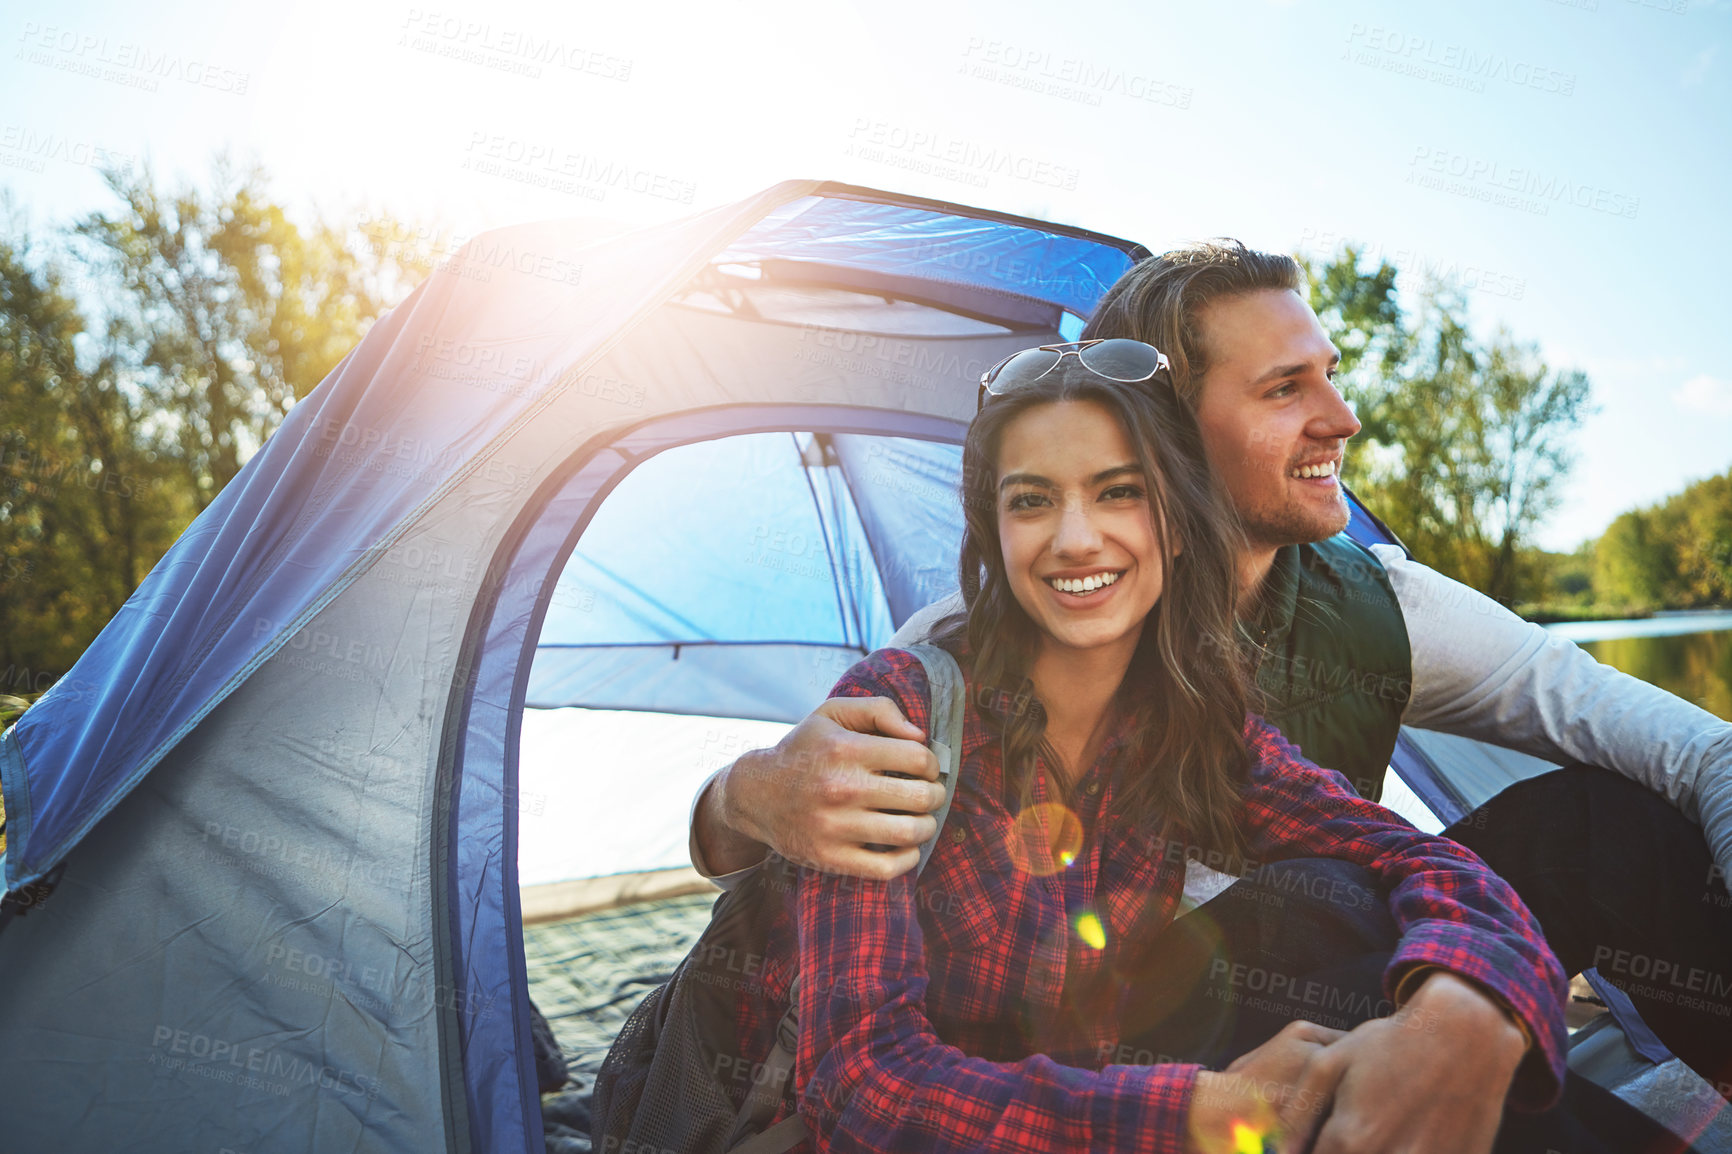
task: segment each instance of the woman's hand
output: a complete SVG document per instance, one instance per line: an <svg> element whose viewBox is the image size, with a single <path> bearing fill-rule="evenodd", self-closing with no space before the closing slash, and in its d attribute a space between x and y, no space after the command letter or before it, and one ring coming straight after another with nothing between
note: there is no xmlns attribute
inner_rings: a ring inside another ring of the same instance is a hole
<svg viewBox="0 0 1732 1154"><path fill-rule="evenodd" d="M1198 1076L1187 1119L1191 1154L1238 1154L1247 1149L1262 1151L1264 1141L1286 1154L1300 1150L1299 1145L1284 1145L1290 1136L1309 1134L1330 1097L1304 1085L1304 1076L1327 1046L1346 1036L1343 1031L1296 1019L1264 1044L1240 1057L1222 1072L1202 1071Z"/></svg>

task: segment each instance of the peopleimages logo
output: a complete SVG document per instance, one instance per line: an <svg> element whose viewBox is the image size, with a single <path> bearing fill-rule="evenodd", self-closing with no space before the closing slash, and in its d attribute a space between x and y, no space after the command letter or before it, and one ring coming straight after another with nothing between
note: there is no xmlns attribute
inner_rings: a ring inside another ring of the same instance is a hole
<svg viewBox="0 0 1732 1154"><path fill-rule="evenodd" d="M1732 977L1669 960L1605 946L1596 946L1594 953L1594 966L1602 972L1654 984L1654 988L1665 987L1667 991L1725 999L1732 996ZM1728 1014L1728 1009L1723 1007L1715 1013Z"/></svg>
<svg viewBox="0 0 1732 1154"><path fill-rule="evenodd" d="M109 37L75 29L26 21L19 39L23 46L18 57L28 62L151 92L159 91L162 81L180 81L190 86L236 96L246 95L250 81L250 73L185 56L178 52L127 41L112 41Z"/></svg>
<svg viewBox="0 0 1732 1154"><path fill-rule="evenodd" d="M1387 246L1377 241L1363 241L1335 231L1307 228L1302 231L1300 247L1326 260L1346 245L1352 245L1363 263L1374 266L1381 262L1392 264L1401 276L1420 282L1427 278L1443 282L1466 291L1476 291L1513 300L1523 300L1527 286L1525 278L1455 257L1444 258L1401 245Z"/></svg>
<svg viewBox="0 0 1732 1154"><path fill-rule="evenodd" d="M545 68L621 82L630 80L634 61L584 44L573 44L551 34L543 34L532 28L493 24L453 14L410 7L401 23L398 44L420 52L539 79Z"/></svg>
<svg viewBox="0 0 1732 1154"><path fill-rule="evenodd" d="M1142 73L1100 64L1077 57L1066 57L1041 48L1033 48L999 40L971 36L963 53L964 62L959 71L966 76L1093 106L1101 105L1105 94L1177 109L1189 109L1194 93L1190 87L1179 85Z"/></svg>
<svg viewBox="0 0 1732 1154"><path fill-rule="evenodd" d="M0 151L18 153L32 165L31 171L43 172L47 161L53 160L71 165L128 171L136 166L135 155L52 132L42 132L17 124L7 124L0 128ZM0 156L0 164L6 161Z"/></svg>
<svg viewBox="0 0 1732 1154"><path fill-rule="evenodd" d="M478 130L471 132L461 167L489 175L499 175L522 182L601 199L609 189L620 189L681 204L693 204L696 182L645 169L615 158L573 151L555 140L532 140Z"/></svg>
<svg viewBox="0 0 1732 1154"><path fill-rule="evenodd" d="M1493 51L1481 50L1391 28L1355 23L1348 32L1347 43L1360 51L1353 56L1356 63L1369 64L1482 92L1486 81L1496 81L1561 96L1573 95L1577 76Z"/></svg>
<svg viewBox="0 0 1732 1154"><path fill-rule="evenodd" d="M990 146L939 132L871 118L856 119L845 154L886 164L930 173L984 188L991 176L1003 176L1065 191L1075 191L1080 174L1078 169L1005 148Z"/></svg>
<svg viewBox="0 0 1732 1154"><path fill-rule="evenodd" d="M1408 182L1515 207L1546 216L1554 203L1632 219L1638 215L1640 198L1526 166L1508 165L1498 160L1456 152L1449 149L1419 145L1410 161Z"/></svg>
<svg viewBox="0 0 1732 1154"><path fill-rule="evenodd" d="M276 1048L252 1046L165 1025L157 1025L153 1033L151 1063L172 1070L186 1070L204 1078L285 1095L299 1084L373 1100L381 1090L381 1080L308 1060Z"/></svg>

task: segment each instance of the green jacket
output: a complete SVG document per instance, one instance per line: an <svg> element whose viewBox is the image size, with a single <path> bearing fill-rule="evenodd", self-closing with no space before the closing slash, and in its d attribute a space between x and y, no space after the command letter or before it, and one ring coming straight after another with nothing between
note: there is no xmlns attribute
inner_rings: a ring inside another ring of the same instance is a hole
<svg viewBox="0 0 1732 1154"><path fill-rule="evenodd" d="M1264 699L1256 708L1314 763L1342 772L1363 796L1377 801L1411 688L1411 654L1404 617L1385 569L1368 550L1340 534L1323 542L1280 549L1265 584L1258 612L1244 627L1261 651L1256 681Z"/></svg>

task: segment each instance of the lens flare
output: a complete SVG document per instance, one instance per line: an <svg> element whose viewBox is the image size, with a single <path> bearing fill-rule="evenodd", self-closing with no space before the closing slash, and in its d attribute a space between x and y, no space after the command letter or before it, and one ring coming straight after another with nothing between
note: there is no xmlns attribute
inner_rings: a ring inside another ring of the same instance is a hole
<svg viewBox="0 0 1732 1154"><path fill-rule="evenodd" d="M1092 948L1098 950L1103 949L1106 941L1105 928L1097 913L1092 910L1085 910L1077 915L1074 920L1074 929L1079 938Z"/></svg>
<svg viewBox="0 0 1732 1154"><path fill-rule="evenodd" d="M1264 1130L1243 1122L1234 1122L1232 1128L1233 1154L1265 1154Z"/></svg>
<svg viewBox="0 0 1732 1154"><path fill-rule="evenodd" d="M1051 876L1069 867L1080 857L1083 841L1083 827L1080 819L1064 805L1052 801L1030 805L1017 816L1015 823L1016 836L1012 841L1012 848L1017 857L1018 867L1036 876Z"/></svg>

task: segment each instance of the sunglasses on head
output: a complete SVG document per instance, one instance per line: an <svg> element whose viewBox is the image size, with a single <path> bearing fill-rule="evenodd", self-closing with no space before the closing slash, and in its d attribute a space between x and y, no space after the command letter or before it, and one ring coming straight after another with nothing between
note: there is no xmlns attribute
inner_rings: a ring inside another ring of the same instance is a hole
<svg viewBox="0 0 1732 1154"><path fill-rule="evenodd" d="M1169 367L1167 357L1152 345L1128 338L1109 338L1040 346L1011 354L982 375L977 400L977 412L984 407L988 396L999 397L1034 384L1058 368L1067 356L1075 356L1085 369L1105 379L1121 383L1137 383L1150 380Z"/></svg>

